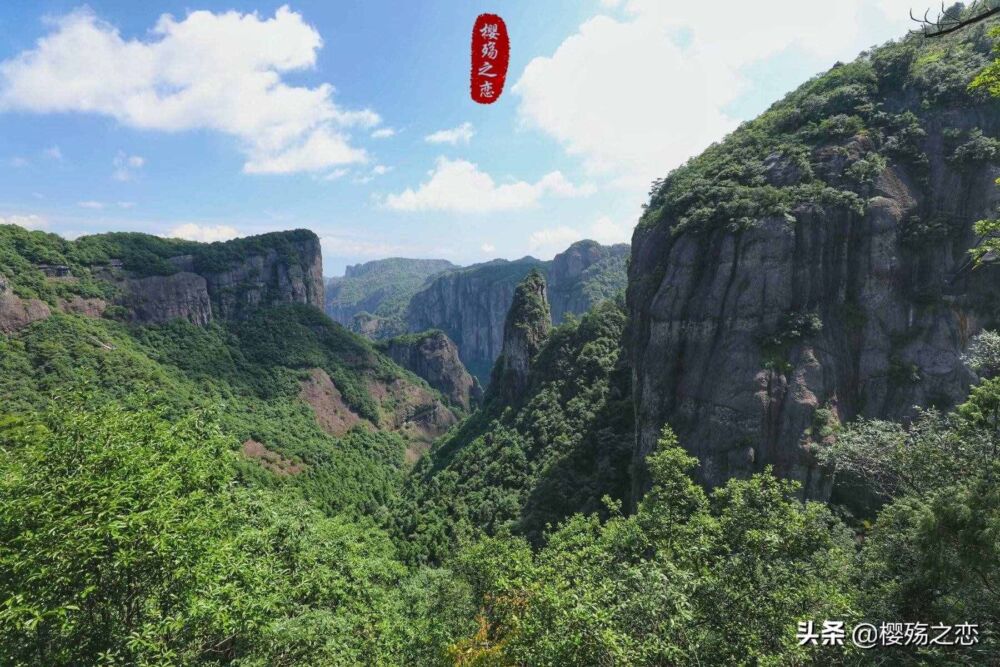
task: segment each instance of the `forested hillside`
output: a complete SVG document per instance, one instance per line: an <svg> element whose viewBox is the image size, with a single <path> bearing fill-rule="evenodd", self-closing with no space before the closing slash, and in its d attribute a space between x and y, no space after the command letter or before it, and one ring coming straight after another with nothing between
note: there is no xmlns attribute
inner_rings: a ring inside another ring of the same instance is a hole
<svg viewBox="0 0 1000 667"><path fill-rule="evenodd" d="M459 332L433 331L372 343L325 315L319 239L304 229L208 245L128 233L74 240L0 224L0 665L988 665L1000 663L1000 293L996 256L1000 129L996 56L1000 27L988 21L934 41L911 35L819 76L656 185L634 238L626 298L608 267L624 270L626 250L577 243L556 270L529 259L445 273L407 307L457 319ZM800 623L844 622L847 642L800 641ZM474 370L492 380L481 397L450 339L478 350ZM850 630L870 622L888 645L866 650L850 641Z"/></svg>
<svg viewBox="0 0 1000 667"><path fill-rule="evenodd" d="M526 257L514 261L496 260L466 267L458 267L441 260L386 259L349 267L344 277L331 278L328 285L326 312L337 321L366 337L379 340L408 333L420 333L430 330L440 330L457 345L462 362L484 386L488 383L492 365L499 354L505 317L518 282L533 268L541 269L548 279L554 321L559 324L569 314L580 315L605 299L612 298L625 289L628 245L603 246L593 241L578 241L548 262Z"/></svg>
<svg viewBox="0 0 1000 667"><path fill-rule="evenodd" d="M406 333L405 311L412 296L422 288L431 276L457 268L454 264L445 260L431 260L392 258L347 267L344 277L330 278L326 286L326 312L336 321L358 333L373 339L380 339Z"/></svg>
<svg viewBox="0 0 1000 667"><path fill-rule="evenodd" d="M990 23L980 23L959 32L931 39L915 35L839 64L795 90L754 120L653 186L650 201L634 236L628 298L632 330L630 358L636 374L638 464L655 446L662 423L670 422L701 462L700 478L712 486L774 466L781 475L800 481L808 498L827 499L834 479L818 457L829 434L855 418L911 419L917 406L950 409L964 400L975 378L961 358L972 337L1000 323L1000 266L987 262L975 268L970 253L989 235L973 229L978 220L995 218L1000 199L1000 105L983 86L970 85L993 59ZM645 489L638 478L636 495Z"/></svg>

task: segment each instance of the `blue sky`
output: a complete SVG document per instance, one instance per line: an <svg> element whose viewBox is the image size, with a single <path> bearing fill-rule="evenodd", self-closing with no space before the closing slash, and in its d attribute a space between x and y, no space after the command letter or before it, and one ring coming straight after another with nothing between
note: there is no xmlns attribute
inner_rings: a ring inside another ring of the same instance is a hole
<svg viewBox="0 0 1000 667"><path fill-rule="evenodd" d="M718 5L635 0L404 3L375 1L227 2L35 1L7 0L0 8L0 220L72 236L110 230L133 230L207 240L299 227L314 229L323 239L326 275L340 274L346 264L387 256L441 257L462 263L529 254L546 258L584 236L607 242L628 240L650 181L674 168L813 74L905 31L910 3L899 0L844 0L840 3L774 0L723 13ZM492 106L477 106L468 96L470 26L482 11L503 15L511 36L511 63L505 95Z"/></svg>

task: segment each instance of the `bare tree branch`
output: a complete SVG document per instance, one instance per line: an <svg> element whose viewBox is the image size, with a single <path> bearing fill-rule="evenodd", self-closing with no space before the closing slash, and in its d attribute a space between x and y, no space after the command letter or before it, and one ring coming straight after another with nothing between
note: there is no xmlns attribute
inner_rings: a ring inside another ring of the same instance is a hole
<svg viewBox="0 0 1000 667"><path fill-rule="evenodd" d="M960 3L947 10L942 3L941 11L936 19L930 19L930 9L920 18L914 16L911 9L910 15L911 19L920 25L920 31L924 36L929 38L938 37L952 33L1000 14L1000 0L975 0L967 9Z"/></svg>

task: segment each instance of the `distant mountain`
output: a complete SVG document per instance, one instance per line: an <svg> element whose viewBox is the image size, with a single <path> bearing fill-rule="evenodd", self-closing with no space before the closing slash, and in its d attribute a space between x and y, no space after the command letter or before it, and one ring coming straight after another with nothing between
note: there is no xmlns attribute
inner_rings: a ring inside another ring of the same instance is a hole
<svg viewBox="0 0 1000 667"><path fill-rule="evenodd" d="M457 421L440 394L361 337L332 322L322 313L323 293L321 248L315 233L305 230L269 234L221 243L203 244L135 233L86 236L73 241L11 225L0 225L0 332L44 349L32 362L8 368L0 382L0 402L9 410L46 408L45 394L70 388L74 377L88 378L91 366L105 369L92 379L91 395L119 394L133 388L142 395L162 386L169 396L149 399L158 404L222 405L223 418L232 420L232 434L251 444L250 451L267 451L315 471L354 427L397 433L410 448L410 457ZM0 356L9 362L19 360L24 350L0 344ZM53 374L48 356L74 355L52 367L66 372ZM310 420L292 424L290 414L301 415L307 405ZM266 430L250 414L270 414Z"/></svg>
<svg viewBox="0 0 1000 667"><path fill-rule="evenodd" d="M444 331L458 345L463 362L484 385L502 348L504 322L513 301L516 286L533 269L538 268L546 279L553 322L558 325L570 314L583 314L600 302L624 292L626 284L626 266L630 247L626 244L603 246L593 241L580 241L547 262L528 257L513 261L499 260L445 273L433 279L411 299L407 313L407 325L410 331L437 329Z"/></svg>
<svg viewBox="0 0 1000 667"><path fill-rule="evenodd" d="M502 344L504 320L512 302L515 288L531 269L538 268L546 279L553 322L559 325L568 314L583 314L599 302L625 292L629 244L605 246L589 239L575 243L548 262L528 256L517 260L498 259L466 267L459 267L447 261L395 258L374 261L348 267L344 277L329 278L326 287L326 313L353 331L373 340L383 340L404 334L440 330L457 345L463 362L472 374L485 385Z"/></svg>
<svg viewBox="0 0 1000 667"><path fill-rule="evenodd" d="M344 276L331 278L327 281L325 310L331 318L356 332L373 339L382 339L405 333L405 311L410 299L425 283L429 277L458 267L447 260L391 258L348 266Z"/></svg>

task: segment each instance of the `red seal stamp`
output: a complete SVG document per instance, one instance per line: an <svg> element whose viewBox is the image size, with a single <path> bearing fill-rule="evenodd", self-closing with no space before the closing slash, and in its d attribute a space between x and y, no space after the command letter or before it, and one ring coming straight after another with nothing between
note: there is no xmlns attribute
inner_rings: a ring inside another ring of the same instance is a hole
<svg viewBox="0 0 1000 667"><path fill-rule="evenodd" d="M509 63L510 43L506 25L500 16L493 14L483 14L477 17L472 33L470 91L473 101L482 104L491 104L499 98L503 91Z"/></svg>

